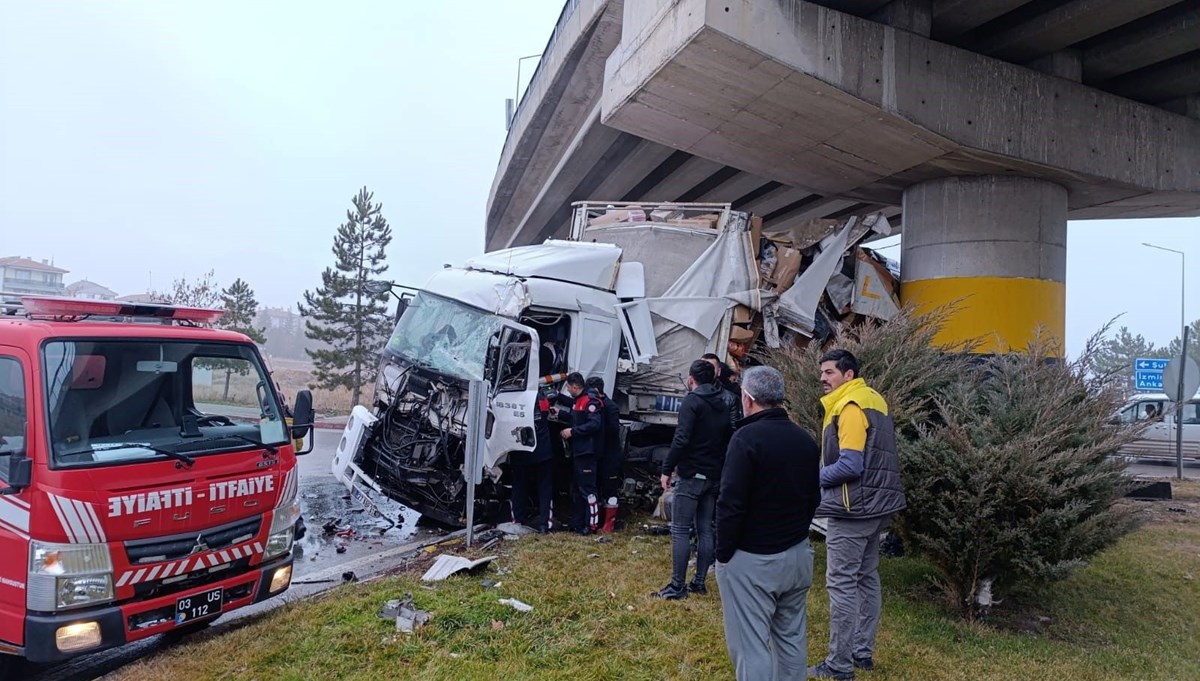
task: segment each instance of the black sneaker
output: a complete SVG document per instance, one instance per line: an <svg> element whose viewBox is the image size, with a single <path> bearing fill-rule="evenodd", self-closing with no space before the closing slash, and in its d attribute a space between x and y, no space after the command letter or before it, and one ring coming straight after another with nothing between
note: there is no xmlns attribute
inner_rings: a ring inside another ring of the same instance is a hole
<svg viewBox="0 0 1200 681"><path fill-rule="evenodd" d="M853 666L858 669L861 669L865 671L870 671L874 670L873 658L869 657L864 658L853 658Z"/></svg>
<svg viewBox="0 0 1200 681"><path fill-rule="evenodd" d="M828 667L827 663L823 661L819 665L808 668L807 674L810 679L831 679L837 681L853 681L855 677L854 671L846 672L838 672Z"/></svg>
<svg viewBox="0 0 1200 681"><path fill-rule="evenodd" d="M687 585L687 591L690 593L703 596L707 594L706 584L702 583L692 582Z"/></svg>
<svg viewBox="0 0 1200 681"><path fill-rule="evenodd" d="M688 595L688 590L684 587L668 584L666 587L652 594L652 596L666 600L679 600L686 599Z"/></svg>

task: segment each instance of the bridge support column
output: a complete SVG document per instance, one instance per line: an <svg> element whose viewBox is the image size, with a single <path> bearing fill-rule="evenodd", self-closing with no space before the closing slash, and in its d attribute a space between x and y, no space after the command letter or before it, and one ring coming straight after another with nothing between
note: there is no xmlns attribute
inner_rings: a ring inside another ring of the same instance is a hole
<svg viewBox="0 0 1200 681"><path fill-rule="evenodd" d="M955 303L959 306L935 341L949 348L974 339L984 341L978 352L1023 351L1040 326L1061 345L1065 343L1065 294L1067 191L1057 184L1037 179L1003 176L965 176L936 179L909 186L903 194L902 300L924 310Z"/></svg>

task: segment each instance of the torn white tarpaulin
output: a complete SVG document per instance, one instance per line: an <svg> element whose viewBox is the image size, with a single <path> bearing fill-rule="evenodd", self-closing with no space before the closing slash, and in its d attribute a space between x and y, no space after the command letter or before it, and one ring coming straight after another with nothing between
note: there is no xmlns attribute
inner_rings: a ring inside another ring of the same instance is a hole
<svg viewBox="0 0 1200 681"><path fill-rule="evenodd" d="M745 223L737 223L722 231L708 248L679 277L672 286L659 297L664 298L722 298L757 289L759 276ZM751 309L759 309L761 303L755 298L750 304Z"/></svg>
<svg viewBox="0 0 1200 681"><path fill-rule="evenodd" d="M795 284L780 297L780 321L786 326L793 327L802 332L811 334L815 326L815 316L820 299L834 273L840 264L846 249L849 235L853 220L839 231L823 240L820 245L821 250L812 263L796 280Z"/></svg>
<svg viewBox="0 0 1200 681"><path fill-rule="evenodd" d="M714 335L728 308L734 305L734 301L723 298L656 298L647 300L651 313L695 331L706 337Z"/></svg>
<svg viewBox="0 0 1200 681"><path fill-rule="evenodd" d="M686 391L686 378L688 368L692 362L706 352L716 351L717 337L702 335L689 327L653 314L651 315L657 346L657 352L654 358L635 373L626 375L627 384L622 386L626 392L648 394L671 394Z"/></svg>
<svg viewBox="0 0 1200 681"><path fill-rule="evenodd" d="M474 561L462 557L444 554L438 557L433 564L422 577L422 581L440 581L462 570L472 571L496 559L496 556L488 556Z"/></svg>

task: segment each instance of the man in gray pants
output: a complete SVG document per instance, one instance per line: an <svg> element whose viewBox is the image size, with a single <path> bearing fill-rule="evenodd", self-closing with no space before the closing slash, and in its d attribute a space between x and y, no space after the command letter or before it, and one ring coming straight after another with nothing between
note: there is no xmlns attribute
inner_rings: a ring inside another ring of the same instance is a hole
<svg viewBox="0 0 1200 681"><path fill-rule="evenodd" d="M741 380L741 399L745 418L740 421L727 450L716 511L716 557L727 647L739 680L804 680L807 667L806 597L812 582L813 558L807 535L819 498L819 450L810 434L790 421L782 405L784 397L783 378L776 369L761 366L748 369Z"/></svg>
<svg viewBox="0 0 1200 681"><path fill-rule="evenodd" d="M896 446L894 427L885 399L860 378L858 360L846 350L832 350L821 358L821 381L826 394L821 401L825 412L822 436L821 501L815 515L827 518L827 589L830 599L830 650L824 662L808 670L810 678L853 680L855 668L870 670L874 668L873 655L882 602L878 571L880 536L895 514L906 507Z"/></svg>

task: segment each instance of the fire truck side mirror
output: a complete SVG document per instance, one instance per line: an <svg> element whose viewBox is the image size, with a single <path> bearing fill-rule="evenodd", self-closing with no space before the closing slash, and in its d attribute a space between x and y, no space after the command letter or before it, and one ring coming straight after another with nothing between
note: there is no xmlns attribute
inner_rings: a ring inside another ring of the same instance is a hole
<svg viewBox="0 0 1200 681"><path fill-rule="evenodd" d="M10 457L9 464L8 478L9 486L0 490L0 495L8 495L18 493L23 489L29 487L32 481L32 459L25 456L18 457L14 455Z"/></svg>
<svg viewBox="0 0 1200 681"><path fill-rule="evenodd" d="M314 424L315 414L312 403L311 390L300 390L296 397L293 410L293 423L291 429L292 438L298 439L303 438L307 435Z"/></svg>

